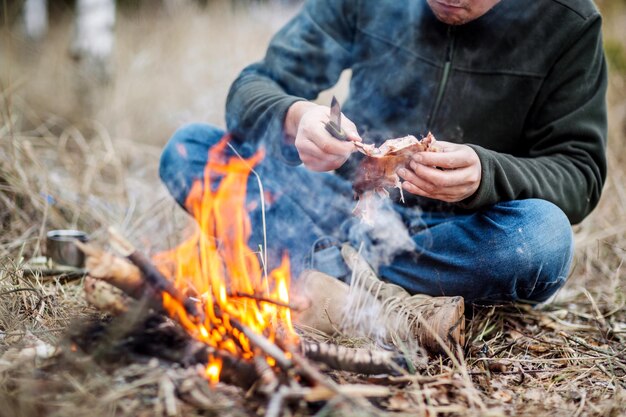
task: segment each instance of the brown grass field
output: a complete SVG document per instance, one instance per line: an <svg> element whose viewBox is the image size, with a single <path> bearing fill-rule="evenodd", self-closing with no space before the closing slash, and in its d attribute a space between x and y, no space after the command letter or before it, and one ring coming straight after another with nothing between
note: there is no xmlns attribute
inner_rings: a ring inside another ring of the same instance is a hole
<svg viewBox="0 0 626 417"><path fill-rule="evenodd" d="M201 416L214 415L237 416L264 415L268 401L221 383L208 392L212 402L201 406L175 399L173 415L164 397L163 378L180 379L185 372L154 361L106 367L95 355L76 353L67 335L100 314L84 302L80 280L64 280L28 273L24 262L42 254L46 229L77 228L88 231L92 240L103 243L107 226L117 226L139 247L150 253L174 245L189 219L173 202L158 181L157 166L161 148L177 126L189 121L206 121L223 126L225 97L230 83L245 65L261 57L272 34L294 13L296 9L269 5L233 6L225 2L212 2L206 9L186 5L171 9L136 7L118 11L113 79L86 99L81 86L92 81L77 70L67 51L72 26L67 12L57 12L48 37L38 45L24 40L15 24L13 8L5 6L0 34L0 372L0 417L35 416ZM295 402L280 415L420 415L496 416L515 415L626 416L626 268L622 265L626 257L626 2L622 0L597 1L605 17L605 45L610 67L609 108L609 176L600 205L581 225L576 226L576 262L568 283L551 302L534 309L523 306L482 307L468 323L468 338L464 358L457 363L445 358L430 361L420 374L385 381L392 394L369 402L346 403L337 399L311 406ZM51 358L23 354L24 349L43 342L59 347ZM382 383L344 372L327 373L339 382ZM345 81L335 91L341 98L345 93ZM326 103L330 94L325 92L320 100Z"/></svg>

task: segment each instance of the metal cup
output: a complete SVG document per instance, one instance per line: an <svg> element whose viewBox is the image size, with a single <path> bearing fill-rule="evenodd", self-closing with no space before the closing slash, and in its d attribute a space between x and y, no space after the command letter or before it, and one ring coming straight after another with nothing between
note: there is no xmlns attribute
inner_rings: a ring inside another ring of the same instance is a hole
<svg viewBox="0 0 626 417"><path fill-rule="evenodd" d="M85 254L73 243L76 239L82 242L87 242L88 238L86 233L78 230L53 230L46 233L46 256L56 264L81 268L85 266Z"/></svg>

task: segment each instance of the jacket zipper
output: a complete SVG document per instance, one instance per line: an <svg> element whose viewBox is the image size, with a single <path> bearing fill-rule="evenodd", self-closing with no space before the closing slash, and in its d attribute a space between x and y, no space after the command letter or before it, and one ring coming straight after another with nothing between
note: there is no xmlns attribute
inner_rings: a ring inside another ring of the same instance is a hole
<svg viewBox="0 0 626 417"><path fill-rule="evenodd" d="M455 41L454 30L453 26L449 26L447 32L448 42L446 52L446 59L444 64L443 73L440 82L435 103L430 116L428 130L432 129L433 125L441 104L448 80L451 68L453 54Z"/></svg>

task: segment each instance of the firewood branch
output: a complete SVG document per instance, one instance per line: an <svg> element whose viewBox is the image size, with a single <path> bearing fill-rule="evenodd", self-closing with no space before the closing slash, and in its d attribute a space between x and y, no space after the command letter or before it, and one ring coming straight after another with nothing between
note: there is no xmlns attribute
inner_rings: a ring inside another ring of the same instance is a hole
<svg viewBox="0 0 626 417"><path fill-rule="evenodd" d="M189 298L184 296L154 265L147 256L139 251L117 231L113 228L109 228L110 240L111 246L123 256L124 256L138 268L149 285L155 290L165 292L183 305L187 313L199 322L203 321L203 315L197 306L196 302Z"/></svg>
<svg viewBox="0 0 626 417"><path fill-rule="evenodd" d="M293 311L298 312L303 311L310 307L308 302L304 301L286 303L279 300L277 300L266 297L257 294L235 293L237 294L228 293L228 298L241 298L254 300L260 303L266 303L275 305L279 307L287 308Z"/></svg>
<svg viewBox="0 0 626 417"><path fill-rule="evenodd" d="M334 344L302 341L300 345L301 351L307 358L325 364L334 369L348 371L365 374L400 374L407 371L408 365L404 357L393 352L380 350L374 350L359 348L351 348Z"/></svg>
<svg viewBox="0 0 626 417"><path fill-rule="evenodd" d="M255 346L265 353L268 356L276 360L276 362L282 369L287 371L293 367L293 363L277 345L273 343L262 335L254 332L252 329L244 325L234 318L230 318L230 322L232 326L243 333L247 337L251 344Z"/></svg>
<svg viewBox="0 0 626 417"><path fill-rule="evenodd" d="M317 377L311 373L306 364L296 363L296 359L306 359L325 364L330 368L366 374L398 374L407 369L407 363L404 357L393 352L351 348L330 344L303 341L295 352L282 344L280 340L273 342L230 317L231 324L246 336L252 345L268 357L275 359L278 366L287 372L297 367L296 372L302 374L307 379L320 383ZM158 313L163 313L159 291L170 291L170 285L161 284L161 280L169 282L157 269L158 274L146 275L145 270L156 269L149 260L133 257L134 261L142 266L133 264L131 259L120 258L92 246L80 243L81 249L88 255L87 264L90 276L111 284L134 298L139 298L148 293L152 293L154 298L151 304ZM119 293L112 293L117 299L109 297L109 291L101 290L99 285L90 280L91 286L98 289L97 299L103 294L107 295L101 303L88 299L97 308L119 314L127 310L124 304L129 302L128 298L120 297ZM131 245L123 239L117 239L121 254L134 253ZM225 361L230 364L224 368L232 368L235 362L233 358L224 357ZM201 355L207 355L210 351L202 351ZM265 303L265 299L256 301ZM178 297L185 298L178 292ZM247 297L248 293L241 296ZM289 352L291 357L284 352Z"/></svg>

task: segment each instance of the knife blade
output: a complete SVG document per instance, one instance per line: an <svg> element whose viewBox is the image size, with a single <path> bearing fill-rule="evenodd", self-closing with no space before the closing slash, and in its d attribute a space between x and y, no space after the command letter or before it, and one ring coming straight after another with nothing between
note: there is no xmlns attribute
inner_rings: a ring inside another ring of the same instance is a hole
<svg viewBox="0 0 626 417"><path fill-rule="evenodd" d="M341 108L339 103L335 96L333 96L331 101L329 123L328 121L325 125L326 130L335 138L343 141L348 140L345 131L341 127Z"/></svg>

